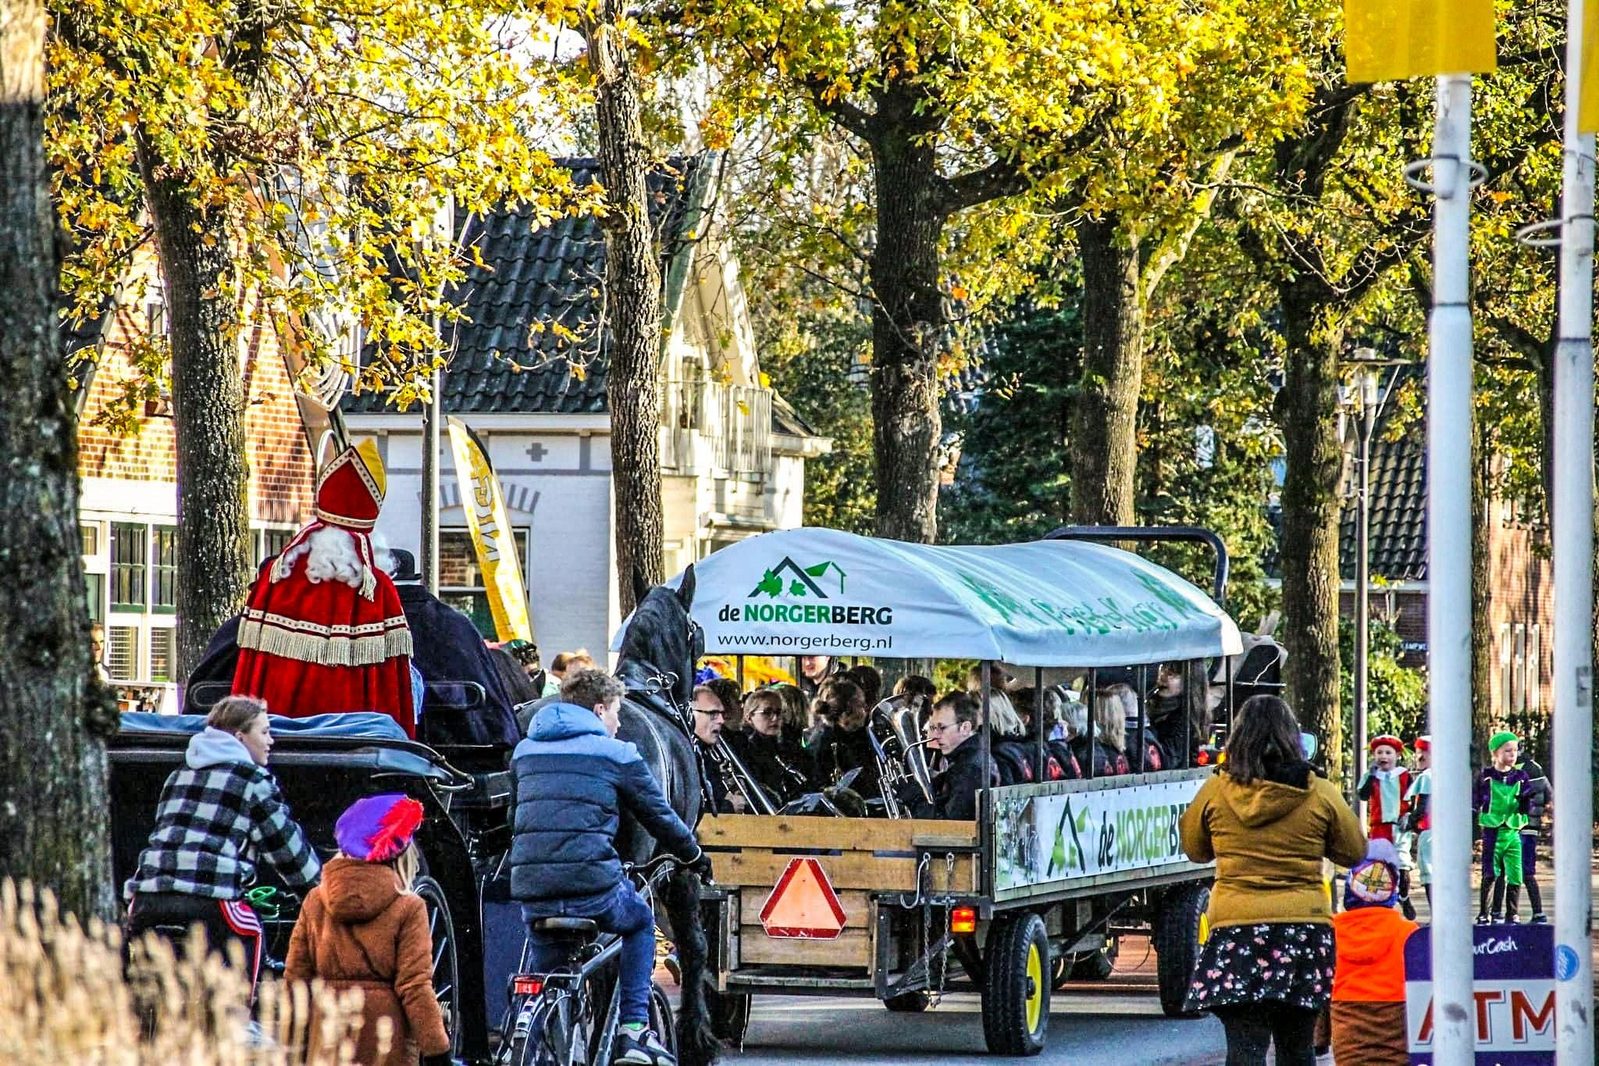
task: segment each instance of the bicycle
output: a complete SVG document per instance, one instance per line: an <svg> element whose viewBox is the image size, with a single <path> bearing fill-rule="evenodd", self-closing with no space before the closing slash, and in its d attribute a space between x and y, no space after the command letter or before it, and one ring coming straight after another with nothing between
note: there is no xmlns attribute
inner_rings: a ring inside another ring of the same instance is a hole
<svg viewBox="0 0 1599 1066"><path fill-rule="evenodd" d="M495 1066L603 1066L610 1062L610 1052L619 1028L621 937L600 932L594 920L574 917L553 917L536 920L534 929L549 939L551 950L564 950L564 960L553 972L531 972L534 944L525 938L518 972L511 976L509 1004L501 1026L501 1045L494 1059ZM675 1058L676 1048L671 1008L662 989L652 982L649 1007L649 1026ZM661 855L639 866L624 865L624 871L649 903L657 880L672 867L682 864L672 855Z"/></svg>

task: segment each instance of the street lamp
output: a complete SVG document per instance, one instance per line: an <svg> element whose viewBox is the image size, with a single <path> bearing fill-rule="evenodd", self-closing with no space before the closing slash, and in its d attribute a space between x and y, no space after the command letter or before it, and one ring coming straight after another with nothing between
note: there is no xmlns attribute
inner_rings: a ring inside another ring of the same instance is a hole
<svg viewBox="0 0 1599 1066"><path fill-rule="evenodd" d="M1365 774L1368 717L1369 629L1369 548L1371 442L1379 415L1395 380L1391 376L1385 388L1380 387L1379 370L1397 361L1382 358L1373 348L1357 348L1353 353L1354 377L1344 396L1354 416L1356 437L1356 496L1355 649L1352 729L1354 775L1357 786Z"/></svg>

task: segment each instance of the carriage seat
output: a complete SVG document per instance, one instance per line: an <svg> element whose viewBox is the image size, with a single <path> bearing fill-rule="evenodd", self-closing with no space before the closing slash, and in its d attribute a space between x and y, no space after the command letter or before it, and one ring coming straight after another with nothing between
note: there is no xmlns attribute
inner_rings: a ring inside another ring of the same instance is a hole
<svg viewBox="0 0 1599 1066"><path fill-rule="evenodd" d="M531 927L534 932L561 935L571 937L591 937L598 934L599 926L595 921L585 918L561 916L536 919Z"/></svg>

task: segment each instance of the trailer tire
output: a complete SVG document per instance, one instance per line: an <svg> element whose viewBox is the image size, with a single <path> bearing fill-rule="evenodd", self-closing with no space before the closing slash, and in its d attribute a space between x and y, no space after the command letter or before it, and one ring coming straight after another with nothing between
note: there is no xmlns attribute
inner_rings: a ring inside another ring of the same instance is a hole
<svg viewBox="0 0 1599 1066"><path fill-rule="evenodd" d="M1039 1054L1045 1046L1049 1021L1051 974L1050 950L1044 923L1037 913L1024 912L997 920L991 925L984 961L986 970L982 998L982 1012L985 1042L990 1054L1028 1057Z"/></svg>
<svg viewBox="0 0 1599 1066"><path fill-rule="evenodd" d="M1202 931L1210 894L1209 885L1190 883L1177 886L1163 895L1155 918L1153 944L1157 957L1157 973L1161 1005L1165 1016L1176 1018L1193 1018L1199 1013L1184 1010L1188 989L1202 951Z"/></svg>

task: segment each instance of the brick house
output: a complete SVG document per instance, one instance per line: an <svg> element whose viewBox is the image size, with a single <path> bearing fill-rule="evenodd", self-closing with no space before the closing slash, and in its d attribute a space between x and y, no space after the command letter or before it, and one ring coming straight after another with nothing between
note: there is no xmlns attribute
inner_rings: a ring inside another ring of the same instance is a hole
<svg viewBox="0 0 1599 1066"><path fill-rule="evenodd" d="M1512 502L1495 500L1488 506L1488 617L1493 646L1491 699L1494 717L1515 723L1546 715L1550 706L1552 663L1552 572L1545 531L1522 520ZM1427 644L1426 439L1424 422L1410 425L1396 440L1385 439L1395 407L1390 403L1379 418L1371 447L1370 576L1369 608L1372 618L1387 620L1404 640L1406 665L1425 666ZM1356 502L1354 461L1345 464L1345 502L1340 531L1341 613L1353 617L1355 597Z"/></svg>
<svg viewBox="0 0 1599 1066"><path fill-rule="evenodd" d="M165 329L165 312L153 249L137 255L114 300L100 319L67 329L67 350L98 347L96 359L76 372L80 490L80 535L91 617L105 625L107 666L131 700L149 696L174 682L177 489L174 430L167 398L147 403L137 415L137 433L116 432L105 419L134 370L129 346ZM245 312L247 327L238 344L247 399L246 426L251 520L257 561L276 551L310 516L314 483L313 444L327 428L326 414L297 401L291 383L299 368L293 344L280 337L261 308L253 303Z"/></svg>

